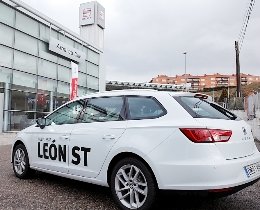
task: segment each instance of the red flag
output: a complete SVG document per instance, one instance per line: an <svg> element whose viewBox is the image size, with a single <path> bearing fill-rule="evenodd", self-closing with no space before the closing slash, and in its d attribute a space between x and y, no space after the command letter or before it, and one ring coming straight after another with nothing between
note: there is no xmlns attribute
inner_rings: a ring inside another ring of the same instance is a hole
<svg viewBox="0 0 260 210"><path fill-rule="evenodd" d="M72 75L71 79L70 90L70 100L72 100L77 97L78 87L78 65L76 63L72 62L71 63Z"/></svg>

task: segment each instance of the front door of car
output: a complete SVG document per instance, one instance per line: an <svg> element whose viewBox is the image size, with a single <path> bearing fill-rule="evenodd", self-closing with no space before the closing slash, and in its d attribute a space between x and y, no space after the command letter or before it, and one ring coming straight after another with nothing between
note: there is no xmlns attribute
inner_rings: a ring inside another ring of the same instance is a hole
<svg viewBox="0 0 260 210"><path fill-rule="evenodd" d="M126 122L124 116L124 101L123 97L102 97L98 98L93 98L88 100L87 105L82 113L81 123L78 123L74 130L72 131L70 140L69 151L70 155L69 160L69 173L78 176L91 178L92 177L96 177L99 173L106 158L109 152L113 146L123 134L126 128Z"/></svg>
<svg viewBox="0 0 260 210"><path fill-rule="evenodd" d="M44 128L36 127L32 130L32 134L31 145L29 154L32 154L30 158L30 162L31 166L43 169L64 173L68 173L69 147L69 142L71 133L79 119L80 113L83 109L84 105L83 101L79 100L65 105L51 114L46 118L46 125Z"/></svg>

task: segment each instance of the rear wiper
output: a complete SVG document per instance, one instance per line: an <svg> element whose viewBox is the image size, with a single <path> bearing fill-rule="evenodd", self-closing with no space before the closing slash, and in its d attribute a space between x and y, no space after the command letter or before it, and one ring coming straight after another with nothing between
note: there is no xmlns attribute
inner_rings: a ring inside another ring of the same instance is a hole
<svg viewBox="0 0 260 210"><path fill-rule="evenodd" d="M238 119L237 118L237 116L230 112L226 110L220 106L213 103L210 103L210 107L211 106L219 111L226 116L232 120Z"/></svg>

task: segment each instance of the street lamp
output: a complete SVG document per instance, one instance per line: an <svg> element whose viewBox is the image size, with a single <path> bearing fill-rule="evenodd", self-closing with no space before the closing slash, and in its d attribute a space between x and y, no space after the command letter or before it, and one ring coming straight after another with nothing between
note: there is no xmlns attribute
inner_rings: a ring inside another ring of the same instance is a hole
<svg viewBox="0 0 260 210"><path fill-rule="evenodd" d="M187 84L186 71L186 58L187 52L182 53L184 54L185 60L185 75L184 73L185 79L185 89L187 92Z"/></svg>

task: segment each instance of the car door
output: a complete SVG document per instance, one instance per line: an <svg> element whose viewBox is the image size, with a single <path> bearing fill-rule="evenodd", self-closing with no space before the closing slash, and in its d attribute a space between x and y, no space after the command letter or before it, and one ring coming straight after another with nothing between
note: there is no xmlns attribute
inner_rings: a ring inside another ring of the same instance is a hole
<svg viewBox="0 0 260 210"><path fill-rule="evenodd" d="M80 100L73 102L65 105L48 116L46 118L46 125L44 128L36 127L32 130L32 137L30 150L29 154L32 154L30 158L31 165L38 168L45 169L58 172L67 173L68 171L69 148L68 146L71 133L79 119L80 113L83 109L84 105L84 101Z"/></svg>
<svg viewBox="0 0 260 210"><path fill-rule="evenodd" d="M91 178L92 177L96 177L99 173L104 162L109 152L113 146L123 134L126 128L126 123L124 115L124 97L100 97L98 98L92 98L87 101L87 104L82 113L82 120L80 124L79 122L72 132L69 144L69 150L70 154L69 161L69 173L74 175Z"/></svg>

